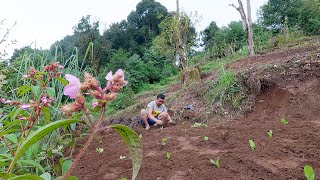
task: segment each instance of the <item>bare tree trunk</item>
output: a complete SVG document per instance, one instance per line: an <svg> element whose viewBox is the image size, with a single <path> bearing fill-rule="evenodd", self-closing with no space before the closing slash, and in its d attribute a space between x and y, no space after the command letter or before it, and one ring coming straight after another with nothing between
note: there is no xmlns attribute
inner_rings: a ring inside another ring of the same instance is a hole
<svg viewBox="0 0 320 180"><path fill-rule="evenodd" d="M248 45L250 56L254 55L255 54L254 49L253 33L252 29L252 25L251 10L250 0L247 0L247 8L248 24Z"/></svg>
<svg viewBox="0 0 320 180"><path fill-rule="evenodd" d="M249 52L250 56L254 55L254 46L253 35L252 26L251 9L250 0L247 0L247 18L244 9L243 4L241 0L238 0L239 7L237 7L233 4L230 4L230 6L234 7L240 14L242 22L243 29L245 33L247 36L247 40Z"/></svg>
<svg viewBox="0 0 320 180"><path fill-rule="evenodd" d="M233 4L230 4L230 6L234 7L240 14L242 22L242 26L245 33L247 33L247 25L248 27L247 23L247 20L246 15L244 10L242 1L240 0L238 0L239 7L237 7Z"/></svg>
<svg viewBox="0 0 320 180"><path fill-rule="evenodd" d="M180 47L181 43L180 28L180 21L179 4L179 0L176 0L176 23L177 21L176 27L177 25L176 30L176 40L175 44L176 48L176 58L178 53L179 57L179 62L181 66L182 67L180 67L182 71L184 70L185 66L185 61L184 52L182 48L184 47Z"/></svg>

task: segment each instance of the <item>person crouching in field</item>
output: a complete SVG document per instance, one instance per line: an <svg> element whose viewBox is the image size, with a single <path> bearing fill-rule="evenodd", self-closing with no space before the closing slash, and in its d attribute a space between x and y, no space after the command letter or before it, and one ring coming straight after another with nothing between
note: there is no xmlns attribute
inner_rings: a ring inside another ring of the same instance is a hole
<svg viewBox="0 0 320 180"><path fill-rule="evenodd" d="M164 105L165 97L163 94L158 94L156 100L152 101L148 104L146 109L142 109L140 112L140 116L142 120L141 123L141 124L145 126L146 130L148 130L150 129L150 125L156 126L159 125L164 125L165 126L169 124L167 123L173 123L173 122L169 114L168 114L166 106Z"/></svg>

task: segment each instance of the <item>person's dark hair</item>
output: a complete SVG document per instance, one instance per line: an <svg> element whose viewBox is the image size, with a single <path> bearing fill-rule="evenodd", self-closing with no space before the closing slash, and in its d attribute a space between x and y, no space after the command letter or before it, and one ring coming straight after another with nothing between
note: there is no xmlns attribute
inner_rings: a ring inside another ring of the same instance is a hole
<svg viewBox="0 0 320 180"><path fill-rule="evenodd" d="M165 99L165 95L161 93L157 95L157 99L161 98L159 99Z"/></svg>

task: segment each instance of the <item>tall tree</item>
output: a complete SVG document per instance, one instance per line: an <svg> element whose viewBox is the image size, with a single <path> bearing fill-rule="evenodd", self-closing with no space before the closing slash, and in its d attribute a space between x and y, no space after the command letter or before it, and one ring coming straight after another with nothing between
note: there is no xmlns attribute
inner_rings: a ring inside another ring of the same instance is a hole
<svg viewBox="0 0 320 180"><path fill-rule="evenodd" d="M287 16L288 20L288 26L291 27L297 25L300 12L299 11L303 4L302 3L303 0L269 0L266 4L261 7L260 14L262 22L264 25L277 31L281 30L283 27L285 23L285 19Z"/></svg>
<svg viewBox="0 0 320 180"><path fill-rule="evenodd" d="M247 18L246 16L242 1L240 0L238 0L238 6L237 8L234 4L230 4L230 6L234 7L240 14L242 22L242 26L244 31L247 35L247 39L249 52L250 56L251 56L255 54L254 49L253 33L252 28L251 8L250 0L247 0Z"/></svg>

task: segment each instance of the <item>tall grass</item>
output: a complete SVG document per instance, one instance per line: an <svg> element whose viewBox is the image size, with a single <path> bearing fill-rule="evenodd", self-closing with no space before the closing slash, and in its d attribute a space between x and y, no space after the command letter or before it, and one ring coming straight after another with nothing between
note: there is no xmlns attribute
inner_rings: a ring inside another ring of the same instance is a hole
<svg viewBox="0 0 320 180"><path fill-rule="evenodd" d="M232 71L230 70L225 70L223 66L222 65L219 75L218 79L215 81L211 81L209 85L209 90L204 96L205 99L208 104L213 104L217 101L221 106L225 105L227 101L231 101L233 106L234 105L240 104L235 102L236 94L240 91L240 87L236 82L235 77Z"/></svg>

